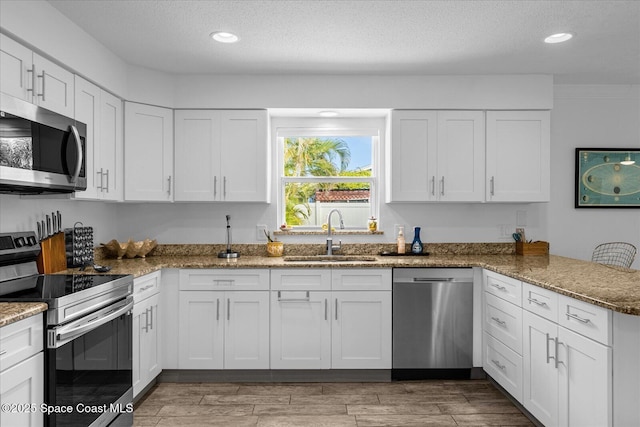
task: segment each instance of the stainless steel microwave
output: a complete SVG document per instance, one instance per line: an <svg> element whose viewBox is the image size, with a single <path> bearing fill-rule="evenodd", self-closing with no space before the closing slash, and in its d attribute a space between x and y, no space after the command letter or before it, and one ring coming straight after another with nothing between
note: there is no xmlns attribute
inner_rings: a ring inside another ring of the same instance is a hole
<svg viewBox="0 0 640 427"><path fill-rule="evenodd" d="M51 193L67 193L85 190L87 185L86 172L86 125L75 120L3 93L0 96L0 193L36 194Z"/></svg>

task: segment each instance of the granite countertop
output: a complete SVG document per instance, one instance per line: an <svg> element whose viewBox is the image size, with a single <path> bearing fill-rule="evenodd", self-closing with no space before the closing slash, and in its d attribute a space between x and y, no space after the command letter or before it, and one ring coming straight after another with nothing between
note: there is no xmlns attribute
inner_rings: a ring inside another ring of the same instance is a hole
<svg viewBox="0 0 640 427"><path fill-rule="evenodd" d="M31 303L18 303L0 302L0 327L13 323L43 312L47 310L48 306L44 303L35 302Z"/></svg>
<svg viewBox="0 0 640 427"><path fill-rule="evenodd" d="M428 256L369 256L373 261L351 262L321 262L287 261L287 256L313 255L322 253L323 245L285 245L285 257L266 257L264 245L240 245L240 258L228 260L217 258L217 252L224 249L224 245L161 245L146 258L122 259L106 259L98 249L96 260L98 264L112 267L108 274L130 274L137 277L165 268L358 268L459 267L481 267L520 280L590 303L622 313L640 316L640 270L617 268L560 256L522 256L514 254L513 244L490 244L428 244L427 249L432 254ZM0 303L0 326L36 313L29 314L33 304L13 303ZM364 255L380 253L385 250L393 250L394 246L386 244L359 244L351 246L344 244L342 253L346 255ZM70 269L60 272L68 274L97 274L90 268L83 272L78 269ZM46 310L46 304L39 304L44 307L39 311ZM23 310L28 314L20 317Z"/></svg>

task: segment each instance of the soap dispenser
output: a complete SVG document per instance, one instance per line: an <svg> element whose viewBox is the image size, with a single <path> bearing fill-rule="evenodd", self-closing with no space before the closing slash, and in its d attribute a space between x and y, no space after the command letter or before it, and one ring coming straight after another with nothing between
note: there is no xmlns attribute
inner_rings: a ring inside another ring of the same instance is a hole
<svg viewBox="0 0 640 427"><path fill-rule="evenodd" d="M404 254L405 252L405 244L404 229L403 225L398 227L397 246L397 250L398 254Z"/></svg>
<svg viewBox="0 0 640 427"><path fill-rule="evenodd" d="M411 248L412 253L417 254L421 254L423 251L423 245L420 238L420 227L414 227L414 238L412 243Z"/></svg>

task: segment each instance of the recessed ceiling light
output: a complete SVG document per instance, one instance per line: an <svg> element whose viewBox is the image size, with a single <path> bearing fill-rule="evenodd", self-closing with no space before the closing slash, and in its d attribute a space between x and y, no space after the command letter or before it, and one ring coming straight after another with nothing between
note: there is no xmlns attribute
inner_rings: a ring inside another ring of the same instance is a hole
<svg viewBox="0 0 640 427"><path fill-rule="evenodd" d="M322 117L334 117L338 116L338 112L334 111L326 110L328 111L320 111L318 114Z"/></svg>
<svg viewBox="0 0 640 427"><path fill-rule="evenodd" d="M234 43L238 41L239 37L236 35L232 33L221 31L217 31L219 32L214 32L210 34L211 38L219 42L224 43Z"/></svg>
<svg viewBox="0 0 640 427"><path fill-rule="evenodd" d="M569 40L575 36L575 33L567 32L563 33L559 33L551 35L545 38L544 41L546 43L552 44L564 42Z"/></svg>
<svg viewBox="0 0 640 427"><path fill-rule="evenodd" d="M631 165L635 164L635 160L632 160L629 153L626 155L624 160L620 162L623 165Z"/></svg>

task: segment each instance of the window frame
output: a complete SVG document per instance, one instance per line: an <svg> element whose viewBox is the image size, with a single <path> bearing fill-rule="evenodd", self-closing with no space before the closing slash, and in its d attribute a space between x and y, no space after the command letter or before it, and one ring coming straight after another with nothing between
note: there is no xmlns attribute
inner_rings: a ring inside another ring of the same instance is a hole
<svg viewBox="0 0 640 427"><path fill-rule="evenodd" d="M379 218L379 204L380 192L379 183L382 167L380 160L381 139L384 134L386 124L384 118L342 118L329 121L315 118L289 118L279 117L277 125L274 130L277 152L277 216L279 224L283 224L285 220L285 184L294 182L311 183L331 183L344 182L368 183L370 187L368 217L374 216ZM332 136L336 137L345 136L372 136L372 142L371 177L342 177L338 176L320 177L311 176L297 177L284 175L284 142L285 138L295 136L323 137ZM307 231L320 231L322 226L296 226L292 230ZM346 224L345 230L368 230L366 220L362 225L354 226Z"/></svg>

